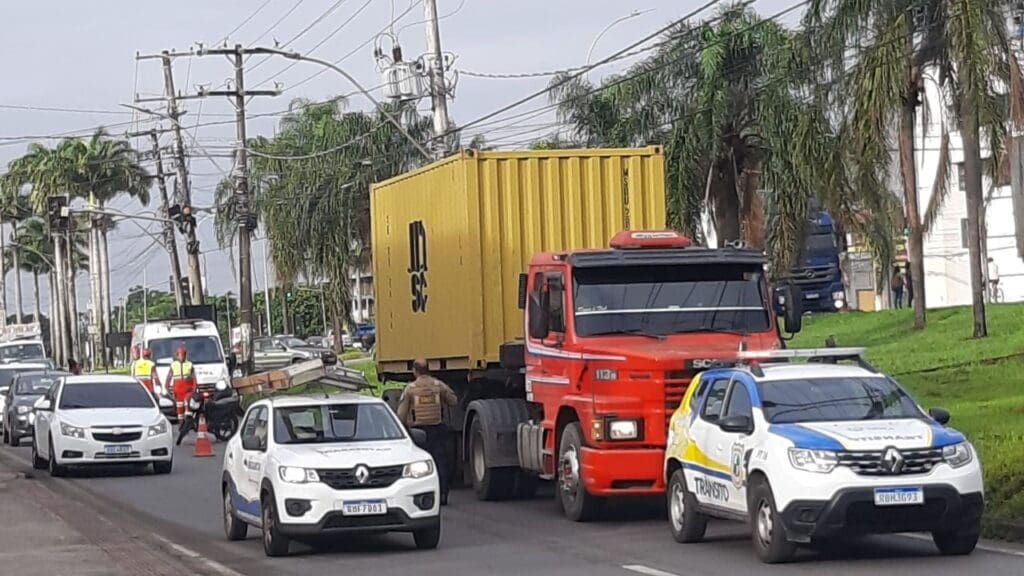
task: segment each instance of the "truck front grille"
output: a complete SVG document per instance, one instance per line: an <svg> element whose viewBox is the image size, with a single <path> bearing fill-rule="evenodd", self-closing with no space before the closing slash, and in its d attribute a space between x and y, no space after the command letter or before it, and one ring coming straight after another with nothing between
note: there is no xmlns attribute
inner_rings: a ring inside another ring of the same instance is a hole
<svg viewBox="0 0 1024 576"><path fill-rule="evenodd" d="M665 374L664 386L665 392L665 423L667 428L672 416L678 408L683 399L693 375L691 371L670 371Z"/></svg>
<svg viewBox="0 0 1024 576"><path fill-rule="evenodd" d="M920 450L908 450L899 452L903 460L900 470L894 473L884 461L886 451L844 451L838 453L839 465L848 467L860 475L873 476L928 474L937 464L943 461L941 449L922 449Z"/></svg>

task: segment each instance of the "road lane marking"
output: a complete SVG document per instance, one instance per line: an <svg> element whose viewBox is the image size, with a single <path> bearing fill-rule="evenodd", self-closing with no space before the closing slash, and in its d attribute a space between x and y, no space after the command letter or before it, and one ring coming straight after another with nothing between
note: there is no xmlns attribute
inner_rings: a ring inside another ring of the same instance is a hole
<svg viewBox="0 0 1024 576"><path fill-rule="evenodd" d="M178 553L189 558L200 562L208 568L216 572L225 576L244 576L244 575L220 563L205 557L199 553L191 549L176 543L168 539L156 534L152 534L152 536Z"/></svg>
<svg viewBox="0 0 1024 576"><path fill-rule="evenodd" d="M622 568L629 571L649 576L677 576L676 574L645 566L643 565L623 565Z"/></svg>

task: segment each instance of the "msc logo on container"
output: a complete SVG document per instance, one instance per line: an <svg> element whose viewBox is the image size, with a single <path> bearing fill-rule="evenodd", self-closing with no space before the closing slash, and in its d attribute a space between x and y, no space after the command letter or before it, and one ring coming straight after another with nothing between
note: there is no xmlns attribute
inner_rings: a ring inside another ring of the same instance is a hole
<svg viewBox="0 0 1024 576"><path fill-rule="evenodd" d="M427 257L426 231L422 221L411 221L409 225L409 236L410 262L408 270L410 277L411 298L412 312L425 314L428 296L426 292L427 286L427 278L426 274L428 270Z"/></svg>

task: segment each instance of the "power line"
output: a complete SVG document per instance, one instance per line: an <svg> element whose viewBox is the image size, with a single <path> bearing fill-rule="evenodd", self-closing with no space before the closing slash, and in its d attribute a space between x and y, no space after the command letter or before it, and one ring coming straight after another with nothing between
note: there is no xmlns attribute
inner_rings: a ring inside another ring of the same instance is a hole
<svg viewBox="0 0 1024 576"><path fill-rule="evenodd" d="M297 0L297 2L267 29L249 44L250 48L259 42L269 34L274 31L277 27L303 4L304 0Z"/></svg>
<svg viewBox="0 0 1024 576"><path fill-rule="evenodd" d="M263 10L267 6L274 0L266 0L256 8L252 13L233 29L231 31L224 35L224 37L213 44L221 44L227 41L231 36L237 32L248 23Z"/></svg>
<svg viewBox="0 0 1024 576"><path fill-rule="evenodd" d="M291 38L277 47L284 49L303 36L338 9L342 5L349 0L338 0L321 14L311 23ZM254 64L247 72L251 72L265 63L273 57L269 55L262 60Z"/></svg>

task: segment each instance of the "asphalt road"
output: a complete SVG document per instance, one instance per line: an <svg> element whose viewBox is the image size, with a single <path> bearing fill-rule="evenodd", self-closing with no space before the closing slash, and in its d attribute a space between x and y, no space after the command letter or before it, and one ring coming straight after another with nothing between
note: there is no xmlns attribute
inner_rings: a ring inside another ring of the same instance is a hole
<svg viewBox="0 0 1024 576"><path fill-rule="evenodd" d="M750 574L819 574L827 570L831 576L894 574L901 576L973 575L1024 575L1024 548L994 544L1005 551L979 550L969 557L952 558L939 556L929 539L900 535L868 538L845 543L828 551L805 551L794 564L767 567L756 560L742 525L725 522L712 523L705 544L679 545L671 539L662 508L657 502L622 504L611 509L603 521L578 525L562 518L548 486L534 501L478 503L468 489L453 493L452 504L445 508L441 548L427 552L415 551L411 536L401 534L355 538L321 543L317 546L294 545L291 557L268 560L264 555L255 529L246 542L227 543L222 532L219 484L222 444L216 443L217 458L193 459L189 445L176 454L174 472L168 476L155 476L129 467L79 472L69 481L95 495L100 508L137 522L161 536L248 576L301 575L334 573L388 575L456 576L461 574L591 576L646 574L654 576L740 576ZM22 460L28 469L29 448L1 448Z"/></svg>

